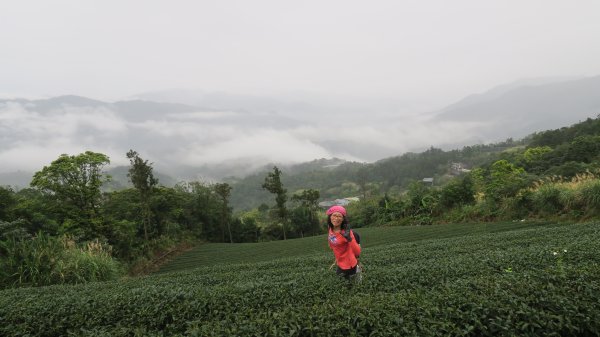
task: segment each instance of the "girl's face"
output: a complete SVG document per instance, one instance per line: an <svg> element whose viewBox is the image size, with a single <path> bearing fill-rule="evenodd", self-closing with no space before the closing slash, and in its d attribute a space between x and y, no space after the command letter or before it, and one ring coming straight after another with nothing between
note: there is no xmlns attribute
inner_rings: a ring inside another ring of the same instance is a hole
<svg viewBox="0 0 600 337"><path fill-rule="evenodd" d="M336 229L340 228L341 225L343 221L344 217L340 212L334 212L333 214L332 212L330 219L333 226Z"/></svg>

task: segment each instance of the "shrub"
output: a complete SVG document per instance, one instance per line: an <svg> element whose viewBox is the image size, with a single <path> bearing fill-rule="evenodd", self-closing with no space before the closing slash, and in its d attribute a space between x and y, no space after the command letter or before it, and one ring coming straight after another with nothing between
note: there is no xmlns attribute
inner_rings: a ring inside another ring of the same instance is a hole
<svg viewBox="0 0 600 337"><path fill-rule="evenodd" d="M0 250L2 254L0 261L0 284L3 288L25 286L38 286L56 284L75 284L96 281L112 280L118 277L122 272L120 264L110 256L110 247L97 241L87 243L79 247L73 240L66 236L54 237L40 232L30 240L23 240L12 238L0 242Z"/></svg>
<svg viewBox="0 0 600 337"><path fill-rule="evenodd" d="M533 212L542 216L557 215L566 215L573 218L580 218L585 215L592 216L596 215L600 213L600 181L595 174L588 172L584 174L579 174L572 178L566 179L563 177L550 177L534 183L532 187L521 191L520 194L530 194L530 208Z"/></svg>
<svg viewBox="0 0 600 337"><path fill-rule="evenodd" d="M455 206L462 205L473 204L475 201L474 193L475 195L474 184L470 176L465 176L464 178L458 179L453 180L441 189L439 205L446 209L450 209Z"/></svg>
<svg viewBox="0 0 600 337"><path fill-rule="evenodd" d="M1 277L0 284L3 287L33 285L42 285L53 284L52 275L52 269L57 257L61 256L62 250L60 242L51 236L40 233L28 241L12 237L0 242L0 249L2 252L2 258L0 262Z"/></svg>
<svg viewBox="0 0 600 337"><path fill-rule="evenodd" d="M533 193L528 190L520 190L515 197L508 198L504 200L496 213L496 219L513 220L518 219L522 219L530 216L533 208Z"/></svg>
<svg viewBox="0 0 600 337"><path fill-rule="evenodd" d="M580 213L581 207L581 203L578 198L575 190L568 188L562 188L560 192L559 198L562 205L564 205L565 211L570 214L575 212L576 213Z"/></svg>
<svg viewBox="0 0 600 337"><path fill-rule="evenodd" d="M589 180L583 183L579 192L580 197L588 214L592 215L596 215L600 213L600 180L596 179L592 180Z"/></svg>
<svg viewBox="0 0 600 337"><path fill-rule="evenodd" d="M564 210L563 198L560 197L564 194L562 192L565 188L557 184L544 184L537 189L532 195L532 202L533 210L541 215L554 215L560 213Z"/></svg>
<svg viewBox="0 0 600 337"><path fill-rule="evenodd" d="M116 279L121 273L121 269L119 263L111 257L110 250L104 245L97 241L88 242L80 248L76 247L75 242L66 237L60 238L64 249L62 255L55 265L52 271L55 280L59 283L77 284L93 281L102 281Z"/></svg>

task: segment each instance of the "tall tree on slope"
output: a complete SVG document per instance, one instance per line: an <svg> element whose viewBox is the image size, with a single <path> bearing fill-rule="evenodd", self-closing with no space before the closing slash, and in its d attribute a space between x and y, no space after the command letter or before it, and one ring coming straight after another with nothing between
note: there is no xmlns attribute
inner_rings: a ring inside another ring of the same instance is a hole
<svg viewBox="0 0 600 337"><path fill-rule="evenodd" d="M233 243L231 228L230 223L231 223L229 213L228 199L231 193L231 189L232 189L230 185L226 183L218 183L214 185L214 189L217 194L220 198L222 203L221 226L222 230L222 241L225 242L224 228L227 227L229 236L230 243Z"/></svg>
<svg viewBox="0 0 600 337"><path fill-rule="evenodd" d="M153 169L147 160L143 160L136 151L130 150L126 155L130 161L131 167L130 165L128 176L134 187L139 193L142 212L142 219L145 241L149 240L148 230L152 217L152 213L150 205L150 201L154 188L158 183L158 179L154 178L153 173Z"/></svg>
<svg viewBox="0 0 600 337"><path fill-rule="evenodd" d="M282 225L283 235L284 240L286 240L286 232L285 225L287 221L287 211L286 207L287 195L287 190L283 188L283 185L280 178L281 176L281 172L276 165L273 168L273 172L269 172L262 186L262 188L267 190L271 193L276 194L276 210L277 216L280 221Z"/></svg>
<svg viewBox="0 0 600 337"><path fill-rule="evenodd" d="M45 194L50 195L62 213L62 222L60 231L84 236L81 239L90 239L95 237L98 217L98 208L100 203L101 193L100 188L104 182L109 180L111 176L105 175L102 171L104 166L110 163L109 157L101 153L88 151L75 156L63 154L49 165L34 174L31 185Z"/></svg>

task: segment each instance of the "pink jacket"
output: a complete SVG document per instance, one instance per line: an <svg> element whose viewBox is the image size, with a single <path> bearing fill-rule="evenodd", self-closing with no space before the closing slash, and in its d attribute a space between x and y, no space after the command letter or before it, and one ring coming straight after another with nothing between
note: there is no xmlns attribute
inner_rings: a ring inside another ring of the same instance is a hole
<svg viewBox="0 0 600 337"><path fill-rule="evenodd" d="M332 249L336 260L337 265L342 269L350 269L356 266L358 263L357 257L361 254L361 246L357 243L352 230L351 233L352 241L348 242L342 235L343 229L341 233L336 233L329 229L328 240L330 249Z"/></svg>

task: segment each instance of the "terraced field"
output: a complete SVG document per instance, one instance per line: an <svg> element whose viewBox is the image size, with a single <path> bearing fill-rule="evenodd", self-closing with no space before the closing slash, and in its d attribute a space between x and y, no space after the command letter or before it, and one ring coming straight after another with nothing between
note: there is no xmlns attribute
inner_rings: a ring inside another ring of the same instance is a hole
<svg viewBox="0 0 600 337"><path fill-rule="evenodd" d="M307 238L259 243L232 244L218 243L204 244L183 255L178 257L160 269L159 273L178 271L204 266L262 262L285 258L293 258L326 252L330 252L325 235ZM532 228L540 226L552 226L552 224L543 223L506 222L493 224L462 224L413 227L390 227L362 228L354 229L361 234L363 250L398 243L406 243L425 240L447 238L517 230L525 228Z"/></svg>
<svg viewBox="0 0 600 337"><path fill-rule="evenodd" d="M205 245L172 262L156 275L107 283L0 291L0 335L60 336L71 335L104 336L470 336L595 336L600 334L600 225L595 223L562 225L556 224L529 224L521 222L489 225L449 225L445 226L359 229L364 240L362 261L367 269L362 283L351 286L328 269L332 258L325 245L323 237L245 245Z"/></svg>

